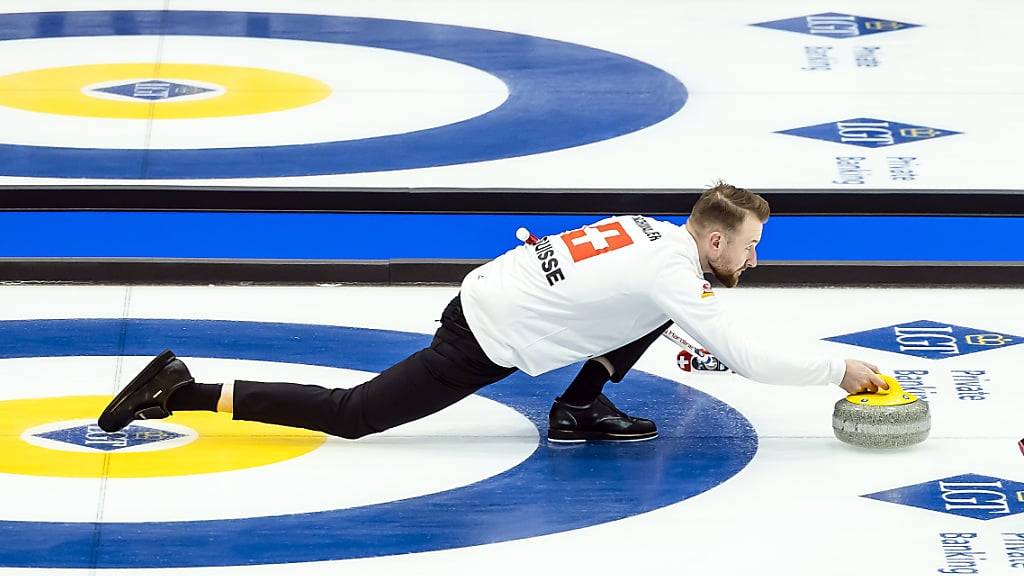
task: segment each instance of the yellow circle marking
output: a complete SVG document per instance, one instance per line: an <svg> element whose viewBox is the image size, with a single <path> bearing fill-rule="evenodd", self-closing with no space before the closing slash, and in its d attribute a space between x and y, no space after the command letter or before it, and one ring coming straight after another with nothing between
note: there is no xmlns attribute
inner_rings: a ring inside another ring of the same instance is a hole
<svg viewBox="0 0 1024 576"><path fill-rule="evenodd" d="M25 430L48 423L79 419L95 419L111 399L102 395L0 401L0 473L37 476L93 478L98 477L132 478L174 476L221 472L257 467L287 460L312 452L326 440L322 433L253 422L233 421L230 415L207 412L179 412L165 421L190 428L198 433L198 438L187 444L162 450L134 452L77 452L49 449L27 443L20 437ZM135 423L145 425L145 421Z"/></svg>
<svg viewBox="0 0 1024 576"><path fill-rule="evenodd" d="M0 77L0 105L35 112L77 116L126 119L189 119L261 114L297 108L321 101L331 93L329 86L317 80L296 74L249 67L197 64L163 64L127 63L68 66L22 72ZM83 89L99 83L157 80L186 82L190 79L204 83L212 83L224 88L224 94L203 99L137 101L115 100L89 95Z"/></svg>

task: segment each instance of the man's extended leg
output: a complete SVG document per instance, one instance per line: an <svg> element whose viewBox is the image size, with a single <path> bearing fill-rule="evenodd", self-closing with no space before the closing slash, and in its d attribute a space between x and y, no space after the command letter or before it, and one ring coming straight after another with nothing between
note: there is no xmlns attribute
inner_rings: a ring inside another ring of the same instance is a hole
<svg viewBox="0 0 1024 576"><path fill-rule="evenodd" d="M235 381L233 393L233 419L256 421L319 430L334 435L352 439L378 432L430 415L470 395L483 386L511 374L507 368L480 373L466 367L464 353L445 340L436 340L430 347L417 352L365 383L350 389L329 389L312 385Z"/></svg>
<svg viewBox="0 0 1024 576"><path fill-rule="evenodd" d="M516 369L497 366L486 357L466 323L457 296L444 311L441 325L429 347L413 354L369 381L350 389L332 389L303 384L236 381L230 394L234 418L312 429L347 438L356 438L384 430L429 415L462 399L484 386L511 375ZM221 398L212 401L204 384L194 383L182 361L161 355L116 397L100 417L100 426L107 431L121 429L136 417L151 418L165 417L175 410L190 409L215 410Z"/></svg>
<svg viewBox="0 0 1024 576"><path fill-rule="evenodd" d="M580 442L590 440L623 441L635 441L651 439L657 436L657 427L651 420L631 417L621 411L601 392L608 381L619 382L661 333L671 325L669 321L643 337L618 349L587 361L565 392L556 399L549 414L549 440L559 442Z"/></svg>

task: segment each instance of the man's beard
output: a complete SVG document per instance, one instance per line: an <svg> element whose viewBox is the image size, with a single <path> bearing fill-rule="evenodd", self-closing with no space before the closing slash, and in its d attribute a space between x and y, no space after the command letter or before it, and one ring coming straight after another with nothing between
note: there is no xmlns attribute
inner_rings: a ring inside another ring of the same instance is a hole
<svg viewBox="0 0 1024 576"><path fill-rule="evenodd" d="M730 273L726 273L713 263L709 262L712 271L715 276L722 285L728 288L732 288L737 286L739 282L740 276L745 268L741 268L733 271Z"/></svg>

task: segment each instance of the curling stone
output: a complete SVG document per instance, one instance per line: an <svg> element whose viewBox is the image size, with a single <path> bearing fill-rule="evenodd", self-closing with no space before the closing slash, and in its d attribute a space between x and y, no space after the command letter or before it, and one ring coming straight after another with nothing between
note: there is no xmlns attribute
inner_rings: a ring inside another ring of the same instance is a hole
<svg viewBox="0 0 1024 576"><path fill-rule="evenodd" d="M880 375L889 386L888 390L879 389L876 393L865 392L850 395L836 402L833 415L833 427L836 437L842 441L855 446L870 448L898 448L917 444L926 439L930 430L930 416L928 404L911 393L904 392L896 380L886 375Z"/></svg>

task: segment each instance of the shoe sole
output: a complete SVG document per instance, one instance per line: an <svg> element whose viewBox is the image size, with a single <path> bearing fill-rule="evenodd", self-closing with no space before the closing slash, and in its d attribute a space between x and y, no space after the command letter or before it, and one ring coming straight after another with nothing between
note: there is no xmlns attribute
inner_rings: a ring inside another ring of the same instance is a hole
<svg viewBox="0 0 1024 576"><path fill-rule="evenodd" d="M152 360L147 365L112 401L103 412L98 420L102 420L104 416L108 415L116 411L124 402L129 397L140 389L145 383L151 379L176 358L175 354L170 350L165 350ZM107 432L115 432L118 430L108 430L104 429Z"/></svg>
<svg viewBox="0 0 1024 576"><path fill-rule="evenodd" d="M590 441L609 442L638 442L650 440L659 437L657 432L649 434L637 435L632 435L605 433L582 433L574 431L570 431L550 430L548 436L548 441L558 443L581 443Z"/></svg>

